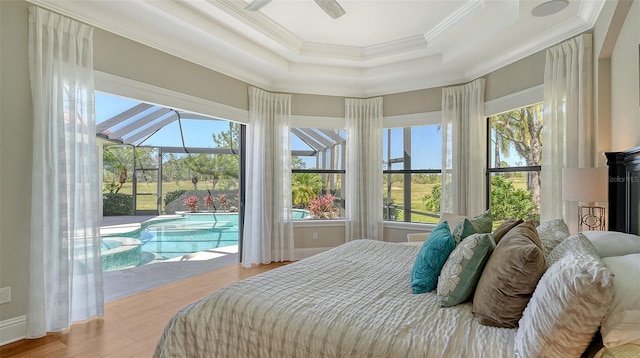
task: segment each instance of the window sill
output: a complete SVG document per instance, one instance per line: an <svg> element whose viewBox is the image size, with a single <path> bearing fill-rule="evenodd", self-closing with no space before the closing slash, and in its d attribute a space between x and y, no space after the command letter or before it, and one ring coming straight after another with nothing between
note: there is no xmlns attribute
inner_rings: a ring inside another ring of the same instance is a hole
<svg viewBox="0 0 640 358"><path fill-rule="evenodd" d="M411 222L384 221L384 228L395 229L403 229L414 230L431 231L435 228L436 224L419 223Z"/></svg>
<svg viewBox="0 0 640 358"><path fill-rule="evenodd" d="M305 220L297 220L293 221L294 228L297 227L345 227L345 219L333 219L319 220L321 219L313 220L307 219Z"/></svg>
<svg viewBox="0 0 640 358"><path fill-rule="evenodd" d="M299 220L293 221L293 227L344 227L345 223L345 219L331 219L327 220ZM384 221L383 226L384 228L395 229L403 229L421 231L431 231L435 228L436 224L416 223L408 222L404 222Z"/></svg>

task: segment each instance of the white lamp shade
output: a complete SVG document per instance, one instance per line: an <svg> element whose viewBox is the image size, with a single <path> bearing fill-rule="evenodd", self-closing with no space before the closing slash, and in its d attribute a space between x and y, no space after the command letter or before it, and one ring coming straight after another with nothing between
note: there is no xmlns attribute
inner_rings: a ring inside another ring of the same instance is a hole
<svg viewBox="0 0 640 358"><path fill-rule="evenodd" d="M595 202L606 202L608 199L608 173L607 168L565 168L563 171L563 199L570 201Z"/></svg>

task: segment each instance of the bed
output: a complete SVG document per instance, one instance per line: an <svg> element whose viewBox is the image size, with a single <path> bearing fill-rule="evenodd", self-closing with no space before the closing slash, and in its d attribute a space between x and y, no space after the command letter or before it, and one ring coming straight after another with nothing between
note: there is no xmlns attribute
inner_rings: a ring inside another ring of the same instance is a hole
<svg viewBox="0 0 640 358"><path fill-rule="evenodd" d="M234 284L182 309L170 320L156 347L154 357L487 357L564 356L568 352L575 356L580 356L597 330L604 313L599 316L596 326L585 332L561 331L563 325L583 326L586 321L581 315L568 316L564 313L555 318L560 324L549 324L553 319L539 317L549 314L545 306L558 289L556 277L547 291L537 288L534 296L539 293L536 305L533 296L525 311L520 328L500 328L481 324L474 316L472 301L444 308L440 307L436 291L414 295L410 283L413 265L422 247L367 240L355 240L328 251ZM585 269L590 275L598 271L602 301L572 297L561 297L574 310L592 311L593 306L612 305L612 275L589 251L585 254L576 254L568 239L555 245L563 251L550 256L549 262L564 263L566 267L550 266L540 282L556 270L559 275L572 269L579 263L597 260L598 270ZM610 225L617 230L636 233L638 229L638 185L632 180L610 181ZM611 175L638 176L639 148L631 151L608 154ZM630 345L619 345L623 348L595 349L599 357L620 356L639 353L625 348ZM582 339L582 343L566 349L565 344ZM572 240L578 243L588 241L582 235ZM558 344L564 347L554 350ZM620 214L626 219L618 220Z"/></svg>

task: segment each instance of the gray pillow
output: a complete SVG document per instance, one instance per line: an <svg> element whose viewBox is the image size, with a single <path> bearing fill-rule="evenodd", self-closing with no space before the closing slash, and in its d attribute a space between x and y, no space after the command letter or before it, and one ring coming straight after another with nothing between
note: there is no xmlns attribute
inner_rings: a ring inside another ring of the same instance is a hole
<svg viewBox="0 0 640 358"><path fill-rule="evenodd" d="M527 221L514 228L507 233L496 247L485 267L476 289L473 300L473 313L478 319L481 324L498 327L511 328L516 328L524 310L540 278L546 269L545 259L540 244L535 226L532 221Z"/></svg>
<svg viewBox="0 0 640 358"><path fill-rule="evenodd" d="M525 221L521 220L523 219L517 219L513 218L515 219L508 219L502 222L493 232L493 237L496 244L498 244L503 237L512 229Z"/></svg>
<svg viewBox="0 0 640 358"><path fill-rule="evenodd" d="M483 213L472 218L465 218L455 226L456 227L452 230L452 234L456 244L460 243L466 237L476 233L490 233L492 229L492 224L493 222L490 210Z"/></svg>

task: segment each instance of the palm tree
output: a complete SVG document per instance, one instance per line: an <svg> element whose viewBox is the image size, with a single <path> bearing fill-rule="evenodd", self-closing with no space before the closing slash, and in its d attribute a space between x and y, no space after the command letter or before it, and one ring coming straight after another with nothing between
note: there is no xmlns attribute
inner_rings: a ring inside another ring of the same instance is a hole
<svg viewBox="0 0 640 358"><path fill-rule="evenodd" d="M496 138L494 143L496 151L500 150L503 155L508 155L510 144L521 157L525 159L527 166L541 166L543 116L542 118L542 103L530 106L521 108L500 114L492 117L492 126L495 130ZM533 203L539 208L540 202L541 176L539 172L527 172L527 189L531 191Z"/></svg>
<svg viewBox="0 0 640 358"><path fill-rule="evenodd" d="M297 173L292 175L292 198L293 204L297 207L307 207L314 198L319 195L322 188L322 179L319 174L307 173Z"/></svg>

